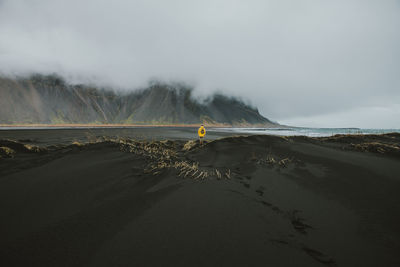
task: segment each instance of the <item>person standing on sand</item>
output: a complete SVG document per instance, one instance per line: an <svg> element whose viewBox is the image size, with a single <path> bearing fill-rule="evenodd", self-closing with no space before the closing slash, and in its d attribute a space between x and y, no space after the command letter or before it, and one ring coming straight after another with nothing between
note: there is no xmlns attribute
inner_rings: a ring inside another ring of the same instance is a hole
<svg viewBox="0 0 400 267"><path fill-rule="evenodd" d="M198 130L199 141L202 146L203 143L203 139L206 134L206 132L205 128L203 124L201 124L200 128Z"/></svg>

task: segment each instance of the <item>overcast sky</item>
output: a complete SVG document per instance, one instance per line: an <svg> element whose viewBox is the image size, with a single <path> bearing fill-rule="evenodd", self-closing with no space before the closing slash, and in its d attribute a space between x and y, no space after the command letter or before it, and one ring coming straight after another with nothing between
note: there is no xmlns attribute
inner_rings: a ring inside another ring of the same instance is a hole
<svg viewBox="0 0 400 267"><path fill-rule="evenodd" d="M142 0L107 0L0 0L0 72L4 74L58 73L74 82L88 81L120 87L131 90L146 85L149 80L154 78L166 81L182 81L194 84L196 95L204 96L218 90L228 94L243 97L259 108L263 115L277 122L302 126L339 127L400 128L400 0L337 0L333 1L319 0L245 0L204 0L200 1L180 0Z"/></svg>

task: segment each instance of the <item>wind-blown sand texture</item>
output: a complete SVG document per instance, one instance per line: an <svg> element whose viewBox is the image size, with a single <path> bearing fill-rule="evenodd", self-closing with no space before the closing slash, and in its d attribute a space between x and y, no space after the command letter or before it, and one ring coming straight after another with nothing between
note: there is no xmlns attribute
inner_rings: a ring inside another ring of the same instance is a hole
<svg viewBox="0 0 400 267"><path fill-rule="evenodd" d="M98 137L86 142L78 141L60 144L35 141L25 132L26 140L0 140L0 266L400 266L400 134L341 136L318 138L263 136L230 137L209 141L201 147L196 141L180 140L138 140L120 137Z"/></svg>

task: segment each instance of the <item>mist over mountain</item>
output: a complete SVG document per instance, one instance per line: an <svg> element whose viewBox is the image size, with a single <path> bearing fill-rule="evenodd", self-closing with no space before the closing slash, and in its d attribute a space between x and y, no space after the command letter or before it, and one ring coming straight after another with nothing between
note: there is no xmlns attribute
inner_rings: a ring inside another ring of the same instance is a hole
<svg viewBox="0 0 400 267"><path fill-rule="evenodd" d="M90 85L75 85L69 84L57 75L34 75L27 78L14 78L0 77L0 124L27 124L31 123L48 124L92 123L97 124L181 124L195 124L199 123L220 124L225 124L237 126L258 125L263 126L274 126L274 123L260 115L257 109L248 105L236 98L220 94L214 94L201 102L193 97L191 88L181 84L169 84L154 82L144 89L128 92L122 92Z"/></svg>

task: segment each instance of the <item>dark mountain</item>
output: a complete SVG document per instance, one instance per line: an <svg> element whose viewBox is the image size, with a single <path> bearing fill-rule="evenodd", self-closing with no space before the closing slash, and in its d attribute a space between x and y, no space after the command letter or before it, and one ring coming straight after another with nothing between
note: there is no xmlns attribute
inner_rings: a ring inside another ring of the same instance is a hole
<svg viewBox="0 0 400 267"><path fill-rule="evenodd" d="M85 85L70 85L61 78L54 75L47 76L35 75L28 78L11 79L7 78L0 78L0 124L30 123L61 124L73 123L142 124L191 124L204 122L209 123L221 123L233 125L259 125L270 126L274 124L259 114L258 110L245 104L240 100L220 94L216 94L201 103L193 98L191 89L181 85L171 85L159 83L155 83L145 89L128 92L116 92L112 90Z"/></svg>

